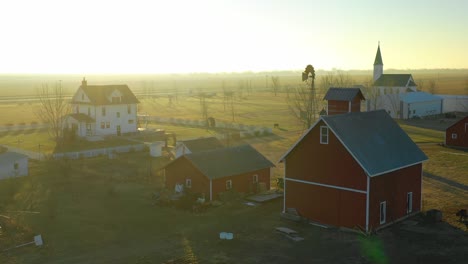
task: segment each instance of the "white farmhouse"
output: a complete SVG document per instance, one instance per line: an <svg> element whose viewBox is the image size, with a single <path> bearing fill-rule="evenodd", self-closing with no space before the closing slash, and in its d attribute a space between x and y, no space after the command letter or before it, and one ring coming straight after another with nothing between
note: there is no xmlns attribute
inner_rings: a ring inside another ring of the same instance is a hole
<svg viewBox="0 0 468 264"><path fill-rule="evenodd" d="M8 151L6 152L0 153L0 180L15 177L24 176L28 176L28 157L22 154L14 152Z"/></svg>
<svg viewBox="0 0 468 264"><path fill-rule="evenodd" d="M67 122L68 128L73 130L78 137L115 135L119 136L123 134L137 132L137 105L139 101L127 85L88 85L84 77L82 83L72 98L71 102L72 106L72 114L68 115Z"/></svg>

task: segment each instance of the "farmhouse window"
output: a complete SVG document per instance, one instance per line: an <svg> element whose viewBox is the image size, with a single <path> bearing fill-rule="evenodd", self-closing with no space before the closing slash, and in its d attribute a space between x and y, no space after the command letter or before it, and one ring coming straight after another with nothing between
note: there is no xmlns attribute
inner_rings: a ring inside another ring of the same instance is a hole
<svg viewBox="0 0 468 264"><path fill-rule="evenodd" d="M132 120L131 118L129 121L128 119L128 124L133 124L134 122L133 118Z"/></svg>
<svg viewBox="0 0 468 264"><path fill-rule="evenodd" d="M457 134L456 133L452 133L452 139L457 139Z"/></svg>
<svg viewBox="0 0 468 264"><path fill-rule="evenodd" d="M320 143L323 144L328 144L328 127L324 126L321 126L320 129Z"/></svg>
<svg viewBox="0 0 468 264"><path fill-rule="evenodd" d="M14 164L14 169L17 170L18 170L19 166L19 165L16 161Z"/></svg>
<svg viewBox="0 0 468 264"><path fill-rule="evenodd" d="M91 109L92 108L88 107L88 116L91 116Z"/></svg>
<svg viewBox="0 0 468 264"><path fill-rule="evenodd" d="M127 105L127 110L128 114L131 114L131 105Z"/></svg>
<svg viewBox="0 0 468 264"><path fill-rule="evenodd" d="M386 221L386 201L380 203L380 224L384 224Z"/></svg>
<svg viewBox="0 0 468 264"><path fill-rule="evenodd" d="M227 180L226 183L226 190L228 190L232 189L232 180Z"/></svg>
<svg viewBox="0 0 468 264"><path fill-rule="evenodd" d="M106 128L110 128L110 122L106 122Z"/></svg>
<svg viewBox="0 0 468 264"><path fill-rule="evenodd" d="M112 97L112 103L117 103L121 102L121 97Z"/></svg>
<svg viewBox="0 0 468 264"><path fill-rule="evenodd" d="M101 122L101 129L104 129L105 127L105 122Z"/></svg>
<svg viewBox="0 0 468 264"><path fill-rule="evenodd" d="M84 94L81 94L81 100L84 101Z"/></svg>
<svg viewBox="0 0 468 264"><path fill-rule="evenodd" d="M408 192L407 195L407 212L408 214L412 212L413 195L413 193L412 192Z"/></svg>
<svg viewBox="0 0 468 264"><path fill-rule="evenodd" d="M187 188L191 188L192 186L192 184L191 179L186 179L186 184L185 184Z"/></svg>
<svg viewBox="0 0 468 264"><path fill-rule="evenodd" d="M120 112L116 112L116 117L119 118L120 118Z"/></svg>
<svg viewBox="0 0 468 264"><path fill-rule="evenodd" d="M258 183L258 175L253 175L253 183Z"/></svg>
<svg viewBox="0 0 468 264"><path fill-rule="evenodd" d="M102 116L106 116L106 108L104 107L102 107Z"/></svg>
<svg viewBox="0 0 468 264"><path fill-rule="evenodd" d="M413 114L415 114L415 112L417 111L413 110Z"/></svg>

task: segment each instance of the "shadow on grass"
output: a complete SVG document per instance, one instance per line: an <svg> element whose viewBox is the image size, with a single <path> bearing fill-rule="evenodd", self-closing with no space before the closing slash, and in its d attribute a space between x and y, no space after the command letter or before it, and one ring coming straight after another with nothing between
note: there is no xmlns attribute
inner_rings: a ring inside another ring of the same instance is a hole
<svg viewBox="0 0 468 264"><path fill-rule="evenodd" d="M438 176L425 171L423 173L424 177L426 177L446 184L452 187L454 187L463 190L468 191L468 186L458 182L444 178L445 177Z"/></svg>

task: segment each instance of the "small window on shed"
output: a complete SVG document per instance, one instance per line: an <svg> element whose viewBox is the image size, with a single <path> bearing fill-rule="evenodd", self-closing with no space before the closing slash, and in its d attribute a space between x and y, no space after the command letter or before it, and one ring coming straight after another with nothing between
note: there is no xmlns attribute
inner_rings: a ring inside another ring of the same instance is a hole
<svg viewBox="0 0 468 264"><path fill-rule="evenodd" d="M321 126L320 129L320 143L323 144L328 144L328 127L324 126Z"/></svg>
<svg viewBox="0 0 468 264"><path fill-rule="evenodd" d="M253 183L258 183L258 175L253 175Z"/></svg>
<svg viewBox="0 0 468 264"><path fill-rule="evenodd" d="M457 139L457 134L456 133L452 133L452 137L451 135L452 139Z"/></svg>
<svg viewBox="0 0 468 264"><path fill-rule="evenodd" d="M227 180L226 183L226 190L228 190L232 189L232 180Z"/></svg>
<svg viewBox="0 0 468 264"><path fill-rule="evenodd" d="M19 164L16 162L15 162L13 167L14 167L15 170L18 170L19 168Z"/></svg>
<svg viewBox="0 0 468 264"><path fill-rule="evenodd" d="M192 183L191 179L186 179L186 184L185 184L187 188L191 188L192 187Z"/></svg>
<svg viewBox="0 0 468 264"><path fill-rule="evenodd" d="M380 224L384 224L386 221L386 201L380 203Z"/></svg>

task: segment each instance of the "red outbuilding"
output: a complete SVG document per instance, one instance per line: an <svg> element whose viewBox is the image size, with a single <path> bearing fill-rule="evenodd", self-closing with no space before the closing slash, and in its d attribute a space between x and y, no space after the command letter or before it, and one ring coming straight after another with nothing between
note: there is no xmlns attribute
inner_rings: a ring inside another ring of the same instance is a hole
<svg viewBox="0 0 468 264"><path fill-rule="evenodd" d="M468 148L468 116L466 116L466 117L460 120L451 126L446 129L445 142L446 145L455 147Z"/></svg>
<svg viewBox="0 0 468 264"><path fill-rule="evenodd" d="M232 189L238 192L245 193L258 192L260 184L265 186L267 190L270 188L270 177L273 164L250 145L243 145L235 147L216 149L182 155L164 167L164 171L166 188L173 190L182 186L189 189L193 193L197 193L204 194L207 199L215 201L220 193L228 191Z"/></svg>
<svg viewBox="0 0 468 264"><path fill-rule="evenodd" d="M303 216L314 222L335 226L351 228L360 227L366 230L376 229L421 210L422 198L422 162L428 160L426 156L390 116L383 110L368 112L359 112L328 116L322 116L292 147L280 160L284 165L284 212L288 208L294 208Z"/></svg>
<svg viewBox="0 0 468 264"><path fill-rule="evenodd" d="M365 100L364 96L359 88L342 88L330 87L325 96L324 95L324 100L328 101L327 107L327 111L328 115L332 115L353 112L360 112L361 100Z"/></svg>

